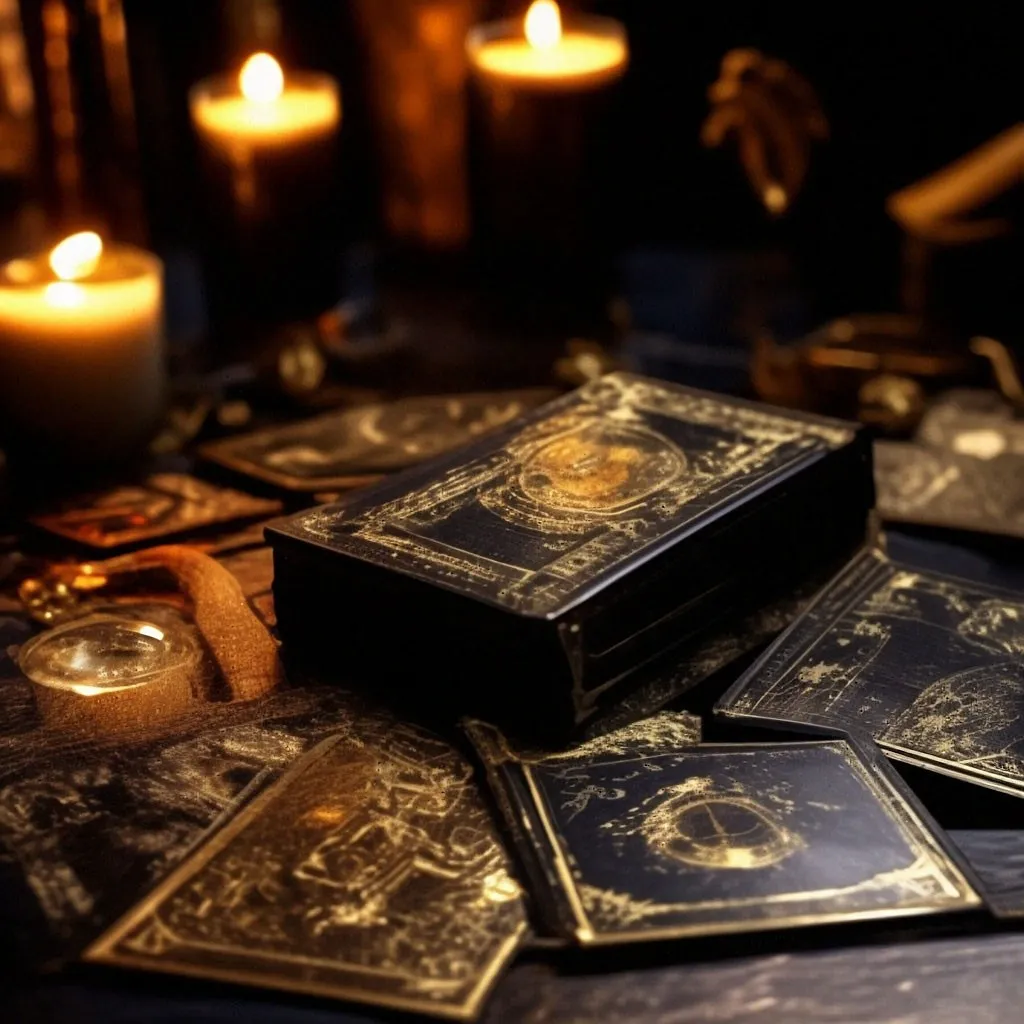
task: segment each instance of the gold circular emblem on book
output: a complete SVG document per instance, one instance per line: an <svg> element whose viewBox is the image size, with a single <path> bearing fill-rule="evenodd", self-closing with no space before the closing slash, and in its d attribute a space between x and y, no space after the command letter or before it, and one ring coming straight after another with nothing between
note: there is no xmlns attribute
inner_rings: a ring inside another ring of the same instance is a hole
<svg viewBox="0 0 1024 1024"><path fill-rule="evenodd" d="M550 440L527 458L520 471L520 486L525 496L540 505L571 511L610 512L637 502L666 486L682 472L686 463L682 452L660 435L642 428L596 422Z"/></svg>

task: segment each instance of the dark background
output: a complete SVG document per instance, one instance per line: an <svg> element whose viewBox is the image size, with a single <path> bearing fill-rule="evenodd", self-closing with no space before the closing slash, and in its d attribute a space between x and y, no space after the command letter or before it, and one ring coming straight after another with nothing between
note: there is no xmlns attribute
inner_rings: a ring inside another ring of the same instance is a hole
<svg viewBox="0 0 1024 1024"><path fill-rule="evenodd" d="M888 194L928 174L1012 125L1021 117L1020 46L1011 4L961 4L951 11L937 4L809 5L721 2L694 4L657 0L606 0L578 6L619 18L627 25L632 62L621 88L620 117L608 127L618 141L611 177L618 184L607 225L625 251L674 253L782 250L790 256L810 300L810 322L853 311L899 308L900 235L883 210ZM186 101L188 87L202 76L236 66L255 46L244 25L251 2L125 0L150 242L161 253L193 244L196 233L195 170ZM754 201L731 149L711 153L699 146L699 127L707 111L706 93L725 51L748 45L788 61L816 86L831 126L831 139L817 149L805 192L786 221L772 224ZM348 243L380 240L377 180L361 43L351 0L290 0L281 6L284 37L276 48L286 66L325 69L340 78L344 95L342 196ZM957 288L974 292L976 307L1016 307L1010 283L1019 272L1019 251L997 247L977 259L953 253L946 261ZM480 3L485 17L525 11L525 1ZM41 0L22 0L26 13L38 7ZM1008 317L993 316L993 326L1003 328Z"/></svg>

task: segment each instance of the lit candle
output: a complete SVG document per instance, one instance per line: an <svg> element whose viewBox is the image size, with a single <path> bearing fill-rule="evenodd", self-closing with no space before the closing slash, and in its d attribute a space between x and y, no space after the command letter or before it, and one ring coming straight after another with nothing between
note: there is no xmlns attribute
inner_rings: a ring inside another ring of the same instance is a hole
<svg viewBox="0 0 1024 1024"><path fill-rule="evenodd" d="M507 84L525 87L578 91L600 87L619 78L628 64L628 48L624 27L612 19L596 17L581 19L568 29L563 28L560 9L554 0L534 0L522 23L507 21L478 26L469 33L467 40L468 53L476 72Z"/></svg>
<svg viewBox="0 0 1024 1024"><path fill-rule="evenodd" d="M337 82L328 75L306 72L285 72L271 54L257 53L247 60L238 75L216 77L199 82L190 93L190 113L200 144L206 180L208 237L207 254L208 297L216 331L223 335L236 336L321 314L337 300L338 226L335 219L336 147L341 117L341 102Z"/></svg>
<svg viewBox="0 0 1024 1024"><path fill-rule="evenodd" d="M97 233L82 232L65 239L51 251L11 261L0 268L0 416L5 430L2 442L16 459L22 453L45 451L49 460L65 457L74 461L99 462L129 454L146 440L160 419L165 377L162 332L162 264L153 254L126 245L104 245Z"/></svg>
<svg viewBox="0 0 1024 1024"><path fill-rule="evenodd" d="M244 162L263 149L284 149L333 136L339 124L341 108L337 83L325 74L291 73L286 81L281 65L269 54L257 53L248 59L236 78L227 76L202 81L190 93L190 108L197 130L205 140L232 153L235 159Z"/></svg>
<svg viewBox="0 0 1024 1024"><path fill-rule="evenodd" d="M555 0L534 0L524 18L477 25L467 35L467 49L475 86L471 108L471 145L473 149L473 213L475 236L481 244L480 265L508 314L533 329L600 331L607 306L611 262L607 250L612 195L602 177L608 162L610 103L614 85L628 68L629 52L624 26L613 19L582 15L564 21Z"/></svg>

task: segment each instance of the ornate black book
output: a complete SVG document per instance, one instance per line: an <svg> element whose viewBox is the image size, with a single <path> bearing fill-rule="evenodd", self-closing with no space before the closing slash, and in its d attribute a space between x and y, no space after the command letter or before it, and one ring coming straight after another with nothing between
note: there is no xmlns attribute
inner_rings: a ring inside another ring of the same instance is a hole
<svg viewBox="0 0 1024 1024"><path fill-rule="evenodd" d="M727 693L716 710L724 716L789 727L798 726L872 737L891 757L1015 795L1024 796L1024 738L1018 725L1024 712L1024 680L1020 661L1024 648L1024 594L1003 591L981 583L922 570L875 551L862 553L818 596L806 612Z"/></svg>
<svg viewBox="0 0 1024 1024"><path fill-rule="evenodd" d="M286 652L382 690L422 694L432 707L486 716L507 726L564 733L636 682L669 652L677 654L716 626L749 612L863 541L873 497L869 443L855 426L615 373L563 397L485 439L394 478L346 502L303 512L267 530L275 561L275 603Z"/></svg>

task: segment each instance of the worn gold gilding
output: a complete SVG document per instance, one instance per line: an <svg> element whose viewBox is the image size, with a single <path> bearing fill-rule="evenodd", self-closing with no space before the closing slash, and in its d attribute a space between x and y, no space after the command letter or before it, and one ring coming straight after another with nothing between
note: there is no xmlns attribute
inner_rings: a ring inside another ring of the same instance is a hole
<svg viewBox="0 0 1024 1024"><path fill-rule="evenodd" d="M526 931L520 893L472 780L470 769L449 746L413 728L367 717L356 734L326 740L291 769L276 786L255 801L86 952L90 960L347 999L459 1019L471 1018Z"/></svg>
<svg viewBox="0 0 1024 1024"><path fill-rule="evenodd" d="M805 614L727 694L719 708L724 715L815 726L872 736L889 755L1015 795L1024 795L1024 742L1017 727L1023 690L1019 661L1024 649L1024 599L975 582L920 570L894 561L877 551L862 554L818 597Z"/></svg>
<svg viewBox="0 0 1024 1024"><path fill-rule="evenodd" d="M587 753L518 756L495 728L471 722L468 730L485 763L500 806L539 889L538 897L554 928L585 945L735 932L966 909L980 902L971 885L887 770L861 749L839 740L787 744L686 746L666 741L667 715L659 715L645 740L640 727L587 744Z"/></svg>
<svg viewBox="0 0 1024 1024"><path fill-rule="evenodd" d="M536 616L552 615L583 598L601 576L691 521L814 453L849 442L853 431L825 422L805 422L771 411L616 373L580 388L579 400L525 427L492 453L461 466L432 483L347 518L332 508L314 510L294 521L289 533L316 540L336 540L344 532L346 549L369 562L390 567L397 557L409 574L450 585L513 611ZM545 535L543 542L523 546L516 562L496 558L460 542L460 532L447 526L472 507L482 507L506 523ZM658 418L681 421L708 430L704 449L690 455L647 423Z"/></svg>

